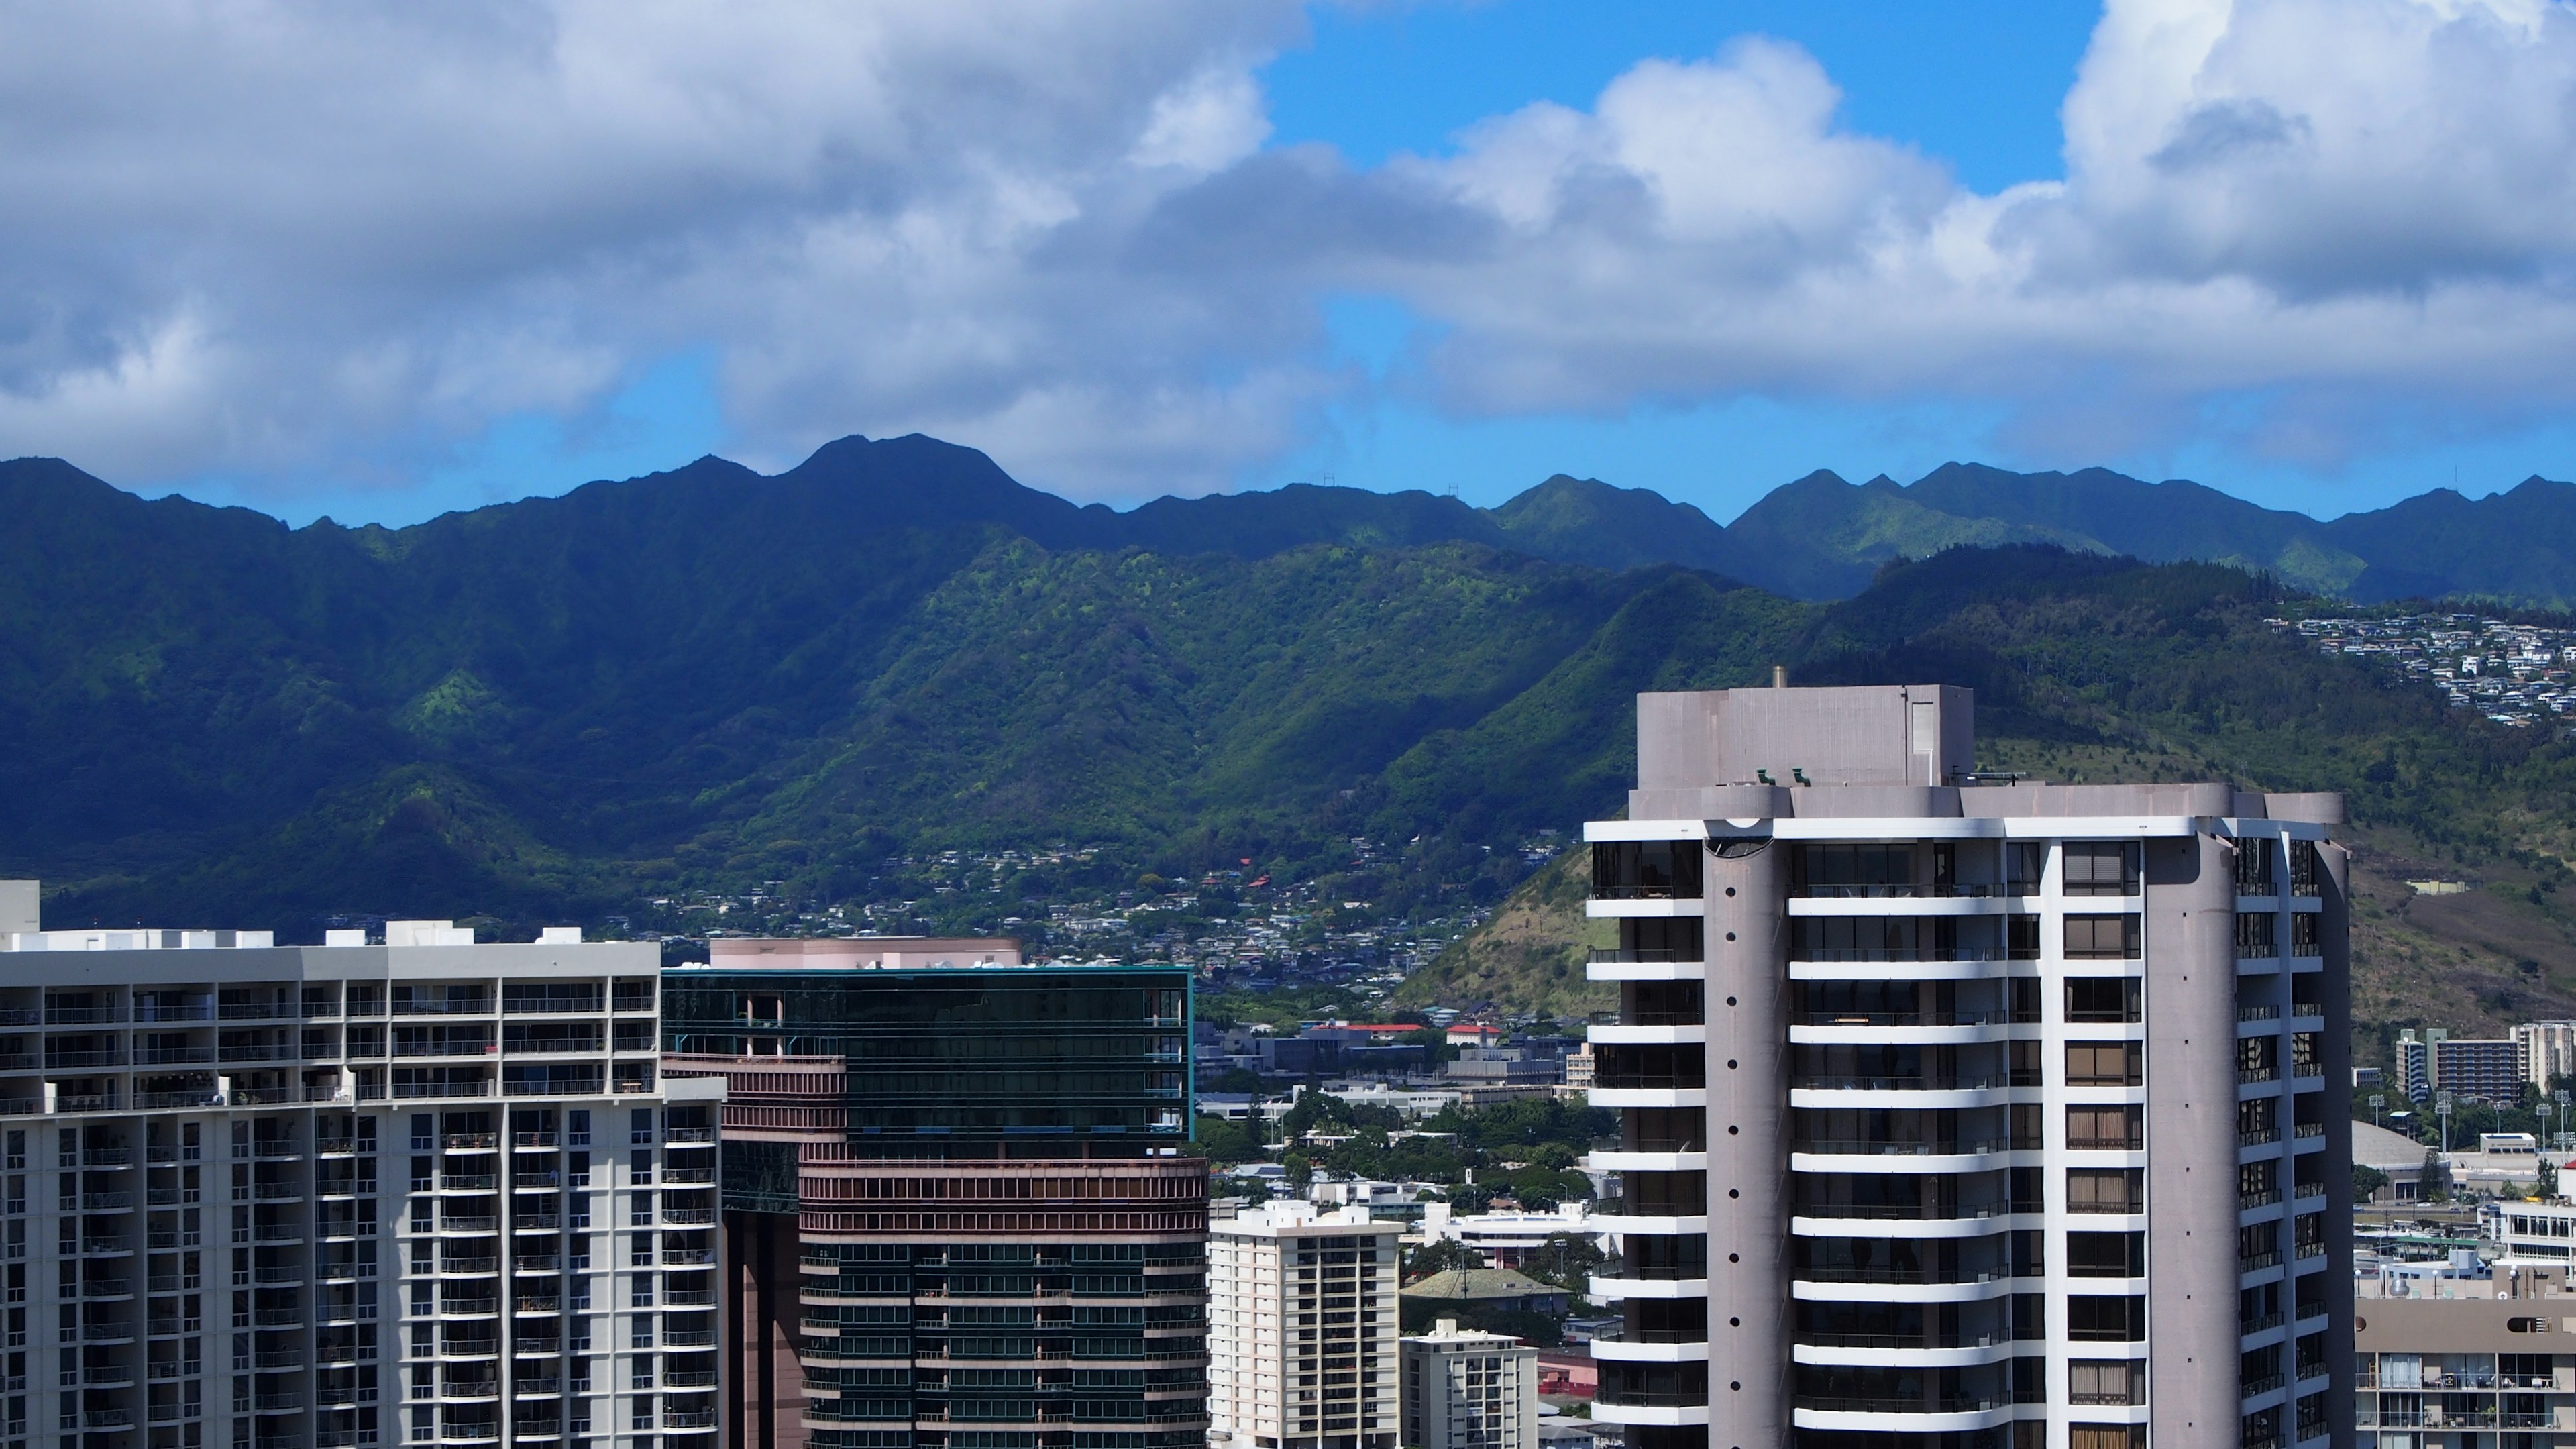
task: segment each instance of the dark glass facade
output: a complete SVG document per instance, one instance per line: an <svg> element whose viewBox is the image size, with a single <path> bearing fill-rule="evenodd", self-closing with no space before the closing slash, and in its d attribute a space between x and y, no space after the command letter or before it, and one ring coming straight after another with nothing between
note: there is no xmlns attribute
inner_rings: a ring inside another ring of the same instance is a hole
<svg viewBox="0 0 2576 1449"><path fill-rule="evenodd" d="M904 970L729 970L682 967L665 972L666 1049L683 1054L838 1057L845 1065L849 1141L863 1152L878 1138L888 1150L909 1155L946 1138L958 1148L1072 1137L1116 1151L1121 1138L1137 1149L1186 1141L1191 1114L1188 1062L1190 975L1181 968L1022 967Z"/></svg>
<svg viewBox="0 0 2576 1449"><path fill-rule="evenodd" d="M1206 1430L1206 1165L1189 1150L1189 978L1185 968L980 966L918 969L723 968L721 962L664 973L665 1072L728 1077L721 1178L727 1230L733 1449L1200 1449Z"/></svg>

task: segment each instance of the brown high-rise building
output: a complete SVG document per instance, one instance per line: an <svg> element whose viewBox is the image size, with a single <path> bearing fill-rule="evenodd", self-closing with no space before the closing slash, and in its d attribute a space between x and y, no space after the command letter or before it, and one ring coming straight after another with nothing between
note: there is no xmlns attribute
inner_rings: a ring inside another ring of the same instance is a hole
<svg viewBox="0 0 2576 1449"><path fill-rule="evenodd" d="M726 1076L722 1202L727 1233L728 1449L1201 1449L1206 1429L1206 1167L1188 1147L1188 972L1172 966L1024 967L1014 941L902 939L715 942L712 962L665 972L666 1074Z"/></svg>

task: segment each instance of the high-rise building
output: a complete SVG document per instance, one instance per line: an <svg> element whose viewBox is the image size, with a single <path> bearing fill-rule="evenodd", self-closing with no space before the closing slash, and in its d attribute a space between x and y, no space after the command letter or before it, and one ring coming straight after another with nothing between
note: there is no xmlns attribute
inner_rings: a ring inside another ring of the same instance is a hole
<svg viewBox="0 0 2576 1449"><path fill-rule="evenodd" d="M2518 1048L2525 1081L2546 1094L2562 1079L2576 1078L2576 1022L2563 1020L2521 1024L2512 1029L2511 1036Z"/></svg>
<svg viewBox="0 0 2576 1449"><path fill-rule="evenodd" d="M1209 1225L1209 1442L1234 1449L1396 1449L1400 1427L1397 1368L1400 1223L1374 1221L1365 1205L1320 1212L1302 1202L1279 1200Z"/></svg>
<svg viewBox="0 0 2576 1449"><path fill-rule="evenodd" d="M1026 966L1009 940L797 940L717 939L709 963L665 972L666 1079L728 1078L723 1134L733 1449L1201 1449L1204 1443L1206 1163L1187 1149L1189 976L1184 966Z"/></svg>
<svg viewBox="0 0 2576 1449"><path fill-rule="evenodd" d="M1456 1320L1437 1320L1431 1332L1401 1339L1402 1442L1406 1449L1537 1449L1537 1350L1508 1335L1460 1327Z"/></svg>
<svg viewBox="0 0 2576 1449"><path fill-rule="evenodd" d="M2393 1047L2400 1088L2410 1100L2420 1104L2431 1100L2434 1087L2433 1049L2448 1037L2447 1029L2433 1028L2420 1031L2416 1029L2402 1029Z"/></svg>
<svg viewBox="0 0 2576 1449"><path fill-rule="evenodd" d="M1593 1343L1602 1374L1596 1417L1625 1423L1633 1449L1746 1449L1769 1445L2072 1449L2161 1444L2348 1443L2352 1364L2345 868L2339 797L2242 793L2222 784L2060 786L1975 774L1968 691L1894 686L1641 695L1637 779L1624 820L1593 823L1595 917L1616 921L1620 939L1590 969L1621 988L1620 1025L1594 1028L1597 1104L1622 1109L1622 1148L1594 1161L1621 1174L1620 1265L1594 1291L1621 1304L1623 1325Z"/></svg>
<svg viewBox="0 0 2576 1449"><path fill-rule="evenodd" d="M329 945L276 947L265 931L39 931L32 883L8 883L0 929L0 1182L5 1182L6 1392L0 1399L0 1443L111 1449L345 1449L396 1442L561 1444L666 1449L714 1445L713 1083L683 1084L667 1098L656 1073L658 947L594 942L557 930L537 944L481 944L446 922L392 922L381 945L338 931Z"/></svg>

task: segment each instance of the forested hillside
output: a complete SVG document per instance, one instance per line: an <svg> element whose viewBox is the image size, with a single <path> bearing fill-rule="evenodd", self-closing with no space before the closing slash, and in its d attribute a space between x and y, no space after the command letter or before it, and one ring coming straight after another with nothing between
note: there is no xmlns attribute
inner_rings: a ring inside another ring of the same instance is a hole
<svg viewBox="0 0 2576 1449"><path fill-rule="evenodd" d="M1521 844L1615 810L1631 776L1636 691L1753 683L1786 662L1803 682L1938 681L1974 687L1986 764L2061 779L2221 776L2255 787L2348 791L2364 853L2363 1014L2465 1026L2576 1006L2576 952L2561 903L2576 758L2553 730L2503 728L2369 663L2321 656L2264 620L2317 607L2262 572L2028 544L1880 564L1866 590L1842 602L1798 603L1704 567L1748 533L1647 495L1559 477L1491 513L1435 497L1311 488L1110 513L1021 488L980 454L923 439L839 442L777 478L721 462L383 531L133 498L57 462L0 464L0 797L10 802L0 872L44 877L55 921L194 920L313 933L333 913L596 921L658 891L755 888L826 902L864 889L889 855L1084 844L1112 882L1241 864L1397 915L1500 900L1527 875ZM1580 861L1568 856L1406 994L1558 1011L1599 1003L1578 969ZM2052 495L2031 479L1964 469L1904 502L2034 510ZM2415 898L2400 882L2431 874L2477 882L2469 895ZM2049 528L2147 517L2101 505Z"/></svg>

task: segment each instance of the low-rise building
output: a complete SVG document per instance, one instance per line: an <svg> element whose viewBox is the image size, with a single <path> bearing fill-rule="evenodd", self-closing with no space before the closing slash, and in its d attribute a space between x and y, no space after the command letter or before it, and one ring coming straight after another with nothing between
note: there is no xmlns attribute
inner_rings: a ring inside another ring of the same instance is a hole
<svg viewBox="0 0 2576 1449"><path fill-rule="evenodd" d="M1515 1337L1462 1328L1455 1320L1441 1319L1429 1333L1401 1339L1402 1441L1407 1449L1537 1449L1537 1352Z"/></svg>
<svg viewBox="0 0 2576 1449"><path fill-rule="evenodd" d="M2576 1432L2576 1348L2566 1342L2565 1320L2576 1311L2576 1297L2568 1293L2564 1267L2501 1263L2467 1277L2448 1271L2365 1276L2359 1280L2355 1337L2357 1442L2364 1449L2427 1449L2431 1446L2553 1444ZM2325 1377L2323 1348L2300 1339L2293 1371Z"/></svg>
<svg viewBox="0 0 2576 1449"><path fill-rule="evenodd" d="M1538 1281L1510 1268L1463 1268L1437 1272L1401 1289L1403 1319L1409 1331L1420 1331L1445 1317L1492 1331L1499 1325L1519 1325L1531 1318L1558 1320L1566 1312L1569 1296L1565 1290ZM1552 1324L1547 1337L1555 1337Z"/></svg>
<svg viewBox="0 0 2576 1449"><path fill-rule="evenodd" d="M2428 1151L2424 1146L2403 1134L2356 1120L2351 1127L2354 1164L2371 1168L2386 1179L2369 1198L2358 1200L2374 1206L2412 1204L2420 1200L2422 1171Z"/></svg>

